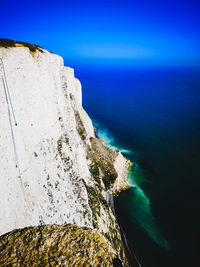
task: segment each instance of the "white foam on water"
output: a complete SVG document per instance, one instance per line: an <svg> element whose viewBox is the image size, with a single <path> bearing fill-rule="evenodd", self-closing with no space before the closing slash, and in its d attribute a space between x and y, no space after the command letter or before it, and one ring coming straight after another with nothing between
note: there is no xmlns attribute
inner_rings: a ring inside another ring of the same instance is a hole
<svg viewBox="0 0 200 267"><path fill-rule="evenodd" d="M135 166L129 171L128 176L129 183L136 188L132 192L130 199L130 205L132 209L130 210L131 216L154 241L156 243L161 247L169 249L169 245L166 239L163 237L161 232L157 225L154 217L151 211L151 203L149 199L139 185L145 180L141 173L140 168L137 163L131 163ZM94 120L93 123L97 129L97 133L98 137L102 140L105 145L128 155L132 155L137 154L132 151L124 148L117 144L116 140L113 136L110 131Z"/></svg>
<svg viewBox="0 0 200 267"><path fill-rule="evenodd" d="M132 154L134 153L130 150L124 148L118 145L116 145L116 143L115 139L109 130L106 129L101 125L95 121L96 122L93 122L94 125L97 129L97 133L98 137L102 140L105 145L113 149L120 151L122 153L128 154Z"/></svg>

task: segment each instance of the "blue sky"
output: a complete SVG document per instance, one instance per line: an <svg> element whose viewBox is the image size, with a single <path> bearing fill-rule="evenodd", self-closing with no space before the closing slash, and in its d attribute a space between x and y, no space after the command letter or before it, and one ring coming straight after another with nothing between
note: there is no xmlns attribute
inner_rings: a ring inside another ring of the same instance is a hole
<svg viewBox="0 0 200 267"><path fill-rule="evenodd" d="M59 0L55 1L12 1L3 1L0 6L1 14L1 20L0 37L33 43L37 44L49 50L61 55L71 64L83 63L108 64L145 65L200 65L200 2L192 0L182 1L177 0L159 1L153 0L111 1L78 1L74 0L68 1L63 1Z"/></svg>

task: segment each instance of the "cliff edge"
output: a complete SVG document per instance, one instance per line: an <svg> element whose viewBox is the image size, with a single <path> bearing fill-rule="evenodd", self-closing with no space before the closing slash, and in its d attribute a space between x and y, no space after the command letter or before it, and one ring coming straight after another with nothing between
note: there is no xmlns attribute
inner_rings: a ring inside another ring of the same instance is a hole
<svg viewBox="0 0 200 267"><path fill-rule="evenodd" d="M70 227L74 227L77 236L85 231L94 237L90 231L97 231L98 235L102 237L111 259L105 266L112 266L112 259L117 257L124 261L124 252L119 229L111 210L106 201L106 195L127 186L125 178L128 162L120 153L105 146L100 140L95 137L93 125L89 117L82 107L82 95L80 81L74 77L74 69L65 66L61 57L37 46L15 41L0 39L0 130L0 155L1 159L0 170L0 193L1 197L0 208L0 259L10 245L9 240L14 240L17 232L20 237L23 231L29 231L29 237L34 239L39 235L33 233L44 231L47 238L49 229L58 235L57 230L61 236L65 235ZM22 245L19 237L18 246Z"/></svg>

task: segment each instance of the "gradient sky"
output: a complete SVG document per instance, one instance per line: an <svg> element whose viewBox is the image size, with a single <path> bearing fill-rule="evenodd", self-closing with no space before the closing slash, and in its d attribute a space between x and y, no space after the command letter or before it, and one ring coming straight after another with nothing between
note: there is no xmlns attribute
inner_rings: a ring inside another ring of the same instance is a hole
<svg viewBox="0 0 200 267"><path fill-rule="evenodd" d="M34 43L61 55L65 58L65 63L75 64L80 63L110 64L145 65L200 65L200 0L189 0L183 1L175 0L155 0L107 1L103 0L99 1L75 1L77 0L65 1L60 0L54 1L29 1L11 0L9 1L1 1L0 6L1 16L0 38L5 38Z"/></svg>

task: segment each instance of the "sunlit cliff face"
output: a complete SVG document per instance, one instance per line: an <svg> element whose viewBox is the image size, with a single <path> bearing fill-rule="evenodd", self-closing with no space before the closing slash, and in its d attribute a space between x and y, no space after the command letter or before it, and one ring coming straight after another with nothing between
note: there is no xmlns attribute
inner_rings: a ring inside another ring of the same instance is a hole
<svg viewBox="0 0 200 267"><path fill-rule="evenodd" d="M16 229L21 229L25 227L45 225L59 225L74 224L80 227L96 228L105 238L106 242L112 249L115 256L123 259L124 255L119 228L109 206L106 201L106 194L126 188L128 184L124 179L128 166L128 161L118 152L105 146L99 139L95 138L94 129L90 119L82 107L82 96L80 82L75 78L73 69L64 66L62 58L43 49L29 44L7 41L6 45L4 40L0 48L0 53L2 58L1 67L1 73L2 83L0 83L1 95L0 101L1 129L0 149L2 157L0 171L1 195L4 200L0 205L0 223L1 235Z"/></svg>

